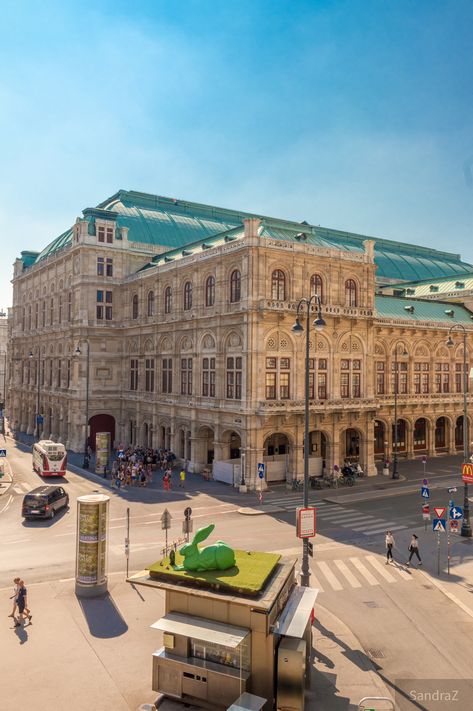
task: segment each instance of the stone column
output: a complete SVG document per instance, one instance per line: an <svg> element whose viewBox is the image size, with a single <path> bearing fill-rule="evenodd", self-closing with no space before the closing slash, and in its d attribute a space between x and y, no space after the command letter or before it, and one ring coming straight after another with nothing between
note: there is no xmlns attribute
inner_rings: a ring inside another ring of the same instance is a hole
<svg viewBox="0 0 473 711"><path fill-rule="evenodd" d="M373 476L377 474L377 469L375 464L374 449L374 419L367 413L363 444L364 460L362 463L365 473L369 476Z"/></svg>

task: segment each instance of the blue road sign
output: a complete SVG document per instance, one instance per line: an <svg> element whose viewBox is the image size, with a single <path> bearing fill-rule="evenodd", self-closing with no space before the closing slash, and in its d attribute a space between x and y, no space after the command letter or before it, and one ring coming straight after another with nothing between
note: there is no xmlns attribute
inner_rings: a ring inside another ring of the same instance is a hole
<svg viewBox="0 0 473 711"><path fill-rule="evenodd" d="M428 486L428 480L425 478L424 477L422 484L423 482L423 486Z"/></svg>
<svg viewBox="0 0 473 711"><path fill-rule="evenodd" d="M258 473L259 478L262 479L264 478L265 472L265 464L263 463L258 463L257 467Z"/></svg>
<svg viewBox="0 0 473 711"><path fill-rule="evenodd" d="M6 457L7 453L7 450L5 449L0 449L0 457Z"/></svg>
<svg viewBox="0 0 473 711"><path fill-rule="evenodd" d="M433 531L441 532L445 532L446 530L446 519L442 519L434 518L432 521L432 525Z"/></svg>
<svg viewBox="0 0 473 711"><path fill-rule="evenodd" d="M450 512L449 514L451 519L456 520L461 519L463 516L463 509L458 506L454 506L450 508Z"/></svg>
<svg viewBox="0 0 473 711"><path fill-rule="evenodd" d="M426 499L428 499L430 495L429 490L429 488L425 486L424 485L421 489L421 496Z"/></svg>
<svg viewBox="0 0 473 711"><path fill-rule="evenodd" d="M37 415L36 420L37 425L41 425L44 424L44 419L43 415Z"/></svg>

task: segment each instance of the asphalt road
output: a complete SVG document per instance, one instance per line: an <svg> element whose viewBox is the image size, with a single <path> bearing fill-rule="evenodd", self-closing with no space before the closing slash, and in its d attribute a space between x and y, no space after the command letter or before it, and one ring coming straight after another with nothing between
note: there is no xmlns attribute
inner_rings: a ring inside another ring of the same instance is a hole
<svg viewBox="0 0 473 711"><path fill-rule="evenodd" d="M399 495L401 488L408 490L409 483L360 495L361 487L352 490L311 492L311 500L317 503L317 535L315 543L315 557L311 560L312 584L321 587L318 602L344 621L359 639L368 657L378 665L379 673L394 693L398 689L402 709L436 709L425 702L412 701L406 691L400 692L400 679L470 679L469 658L473 620L428 581L433 570L422 571L405 567L407 544L412 532L418 533L422 546L431 545L433 533L430 528L424 532L419 484L416 479L407 493ZM269 506L267 515L245 516L238 512L242 505L257 504L257 497L240 495L231 489L210 483L205 490L161 492L140 489L119 493L70 471L62 482L69 492L72 507L51 521L24 522L21 517L21 502L25 493L44 482L31 470L31 453L9 446L9 460L14 473L14 486L0 500L0 588L10 588L13 576L20 573L29 583L47 580L62 580L74 577L77 496L97 492L110 494L109 571L125 571L124 541L126 533L126 508L130 507L130 572L139 570L159 557L164 538L160 518L165 506L174 518L170 538L182 537L181 529L184 507L191 505L196 528L211 522L216 523L218 538L229 539L236 547L296 554L302 549L295 535L295 510L301 499L301 493L278 490L264 495L264 506ZM432 505L445 505L448 501L447 486L455 482L456 467L438 460L436 470L430 473ZM396 537L395 566L385 566L384 533L390 527ZM470 695L473 691L472 680L464 682Z"/></svg>

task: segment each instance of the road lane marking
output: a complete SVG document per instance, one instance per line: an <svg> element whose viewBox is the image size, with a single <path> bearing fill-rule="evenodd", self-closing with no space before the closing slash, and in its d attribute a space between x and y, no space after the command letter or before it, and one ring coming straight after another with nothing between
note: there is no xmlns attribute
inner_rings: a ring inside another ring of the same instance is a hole
<svg viewBox="0 0 473 711"><path fill-rule="evenodd" d="M327 563L323 561L317 563L318 569L324 576L328 582L334 590L343 590L343 587L339 581L330 569Z"/></svg>
<svg viewBox="0 0 473 711"><path fill-rule="evenodd" d="M389 582L395 582L395 579L386 568L385 562L383 565L375 556L366 556L366 560L372 565L377 572Z"/></svg>
<svg viewBox="0 0 473 711"><path fill-rule="evenodd" d="M9 495L9 499L5 505L0 511L0 514L4 512L8 508L10 504L13 499L13 496L11 495Z"/></svg>
<svg viewBox="0 0 473 711"><path fill-rule="evenodd" d="M350 560L354 566L364 578L368 583L370 585L379 585L379 582L359 559L355 557L350 557Z"/></svg>
<svg viewBox="0 0 473 711"><path fill-rule="evenodd" d="M333 561L340 571L348 581L353 588L361 588L361 584L358 580L352 573L347 566L343 560L337 559Z"/></svg>
<svg viewBox="0 0 473 711"><path fill-rule="evenodd" d="M376 535L384 533L388 530L393 531L403 530L408 527L405 525L401 525L385 524L384 526L375 530L366 530L361 532L365 535Z"/></svg>
<svg viewBox="0 0 473 711"><path fill-rule="evenodd" d="M402 567L398 564L395 564L394 567L397 572L402 579L408 581L412 581L413 577L411 573L407 571Z"/></svg>

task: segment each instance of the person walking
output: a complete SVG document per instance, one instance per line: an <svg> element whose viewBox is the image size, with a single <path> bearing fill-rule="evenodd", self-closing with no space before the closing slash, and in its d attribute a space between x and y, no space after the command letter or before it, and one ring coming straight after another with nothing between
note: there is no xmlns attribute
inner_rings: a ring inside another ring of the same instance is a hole
<svg viewBox="0 0 473 711"><path fill-rule="evenodd" d="M20 580L18 594L16 599L18 610L19 615L15 620L15 626L20 626L22 620L28 618L31 625L32 615L27 603L27 590L23 580Z"/></svg>
<svg viewBox="0 0 473 711"><path fill-rule="evenodd" d="M413 555L416 555L418 560L418 565L421 566L422 562L419 554L418 537L414 534L412 534L411 541L408 548L409 552L409 559L406 566L409 566L412 559Z"/></svg>
<svg viewBox="0 0 473 711"><path fill-rule="evenodd" d="M387 531L385 539L386 547L386 565L393 561L393 550L395 543L394 537L391 531Z"/></svg>
<svg viewBox="0 0 473 711"><path fill-rule="evenodd" d="M181 469L179 476L179 488L185 488L185 484L186 474L185 469Z"/></svg>
<svg viewBox="0 0 473 711"><path fill-rule="evenodd" d="M164 491L169 491L170 489L169 479L167 471L166 471L163 477L163 485Z"/></svg>
<svg viewBox="0 0 473 711"><path fill-rule="evenodd" d="M9 598L13 600L13 604L12 613L10 613L9 617L15 618L15 614L17 607L17 598L20 586L19 584L20 582L20 577L15 577L13 583L14 581L14 586L13 595Z"/></svg>

